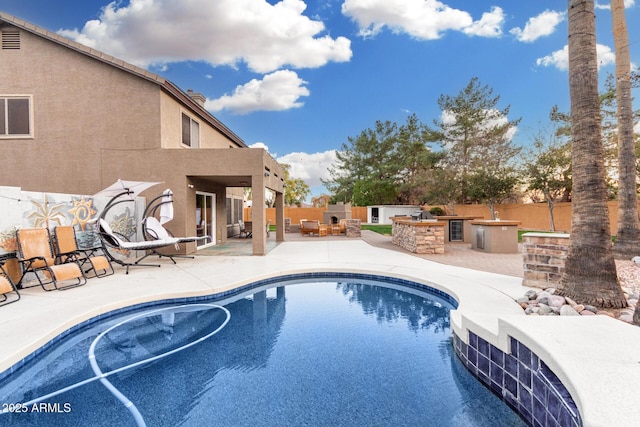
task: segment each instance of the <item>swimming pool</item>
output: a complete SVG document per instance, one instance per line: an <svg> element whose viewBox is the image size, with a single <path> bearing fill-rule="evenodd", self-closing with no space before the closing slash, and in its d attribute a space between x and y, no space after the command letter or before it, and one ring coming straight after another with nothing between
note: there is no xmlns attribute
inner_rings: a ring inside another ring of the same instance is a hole
<svg viewBox="0 0 640 427"><path fill-rule="evenodd" d="M452 299L370 279L317 277L267 285L216 301L201 301L187 309L183 304L149 307L90 324L57 343L0 384L0 403L24 403L97 376L88 358L93 349L100 373L135 365L108 377L113 386L137 409L148 426L249 425L450 425L505 426L524 425L518 416L471 375L453 354L449 321ZM95 380L43 401L26 411L0 415L0 424L25 425L136 425L133 415L99 380ZM225 309L231 313L228 323Z"/></svg>

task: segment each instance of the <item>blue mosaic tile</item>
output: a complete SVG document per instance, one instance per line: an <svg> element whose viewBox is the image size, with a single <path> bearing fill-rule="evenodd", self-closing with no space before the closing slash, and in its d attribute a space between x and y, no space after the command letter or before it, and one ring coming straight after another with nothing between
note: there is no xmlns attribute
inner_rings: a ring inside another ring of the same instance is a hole
<svg viewBox="0 0 640 427"><path fill-rule="evenodd" d="M495 346L491 345L490 348L490 357L491 361L501 366L505 366L504 365L505 354Z"/></svg>
<svg viewBox="0 0 640 427"><path fill-rule="evenodd" d="M505 371L512 376L517 378L518 374L518 366L519 362L518 361L514 356L510 355L506 354L508 355L505 355L505 364L504 362Z"/></svg>
<svg viewBox="0 0 640 427"><path fill-rule="evenodd" d="M502 387L503 383L504 372L503 368L499 365L495 363L491 362L490 367L490 377L492 381L498 384Z"/></svg>
<svg viewBox="0 0 640 427"><path fill-rule="evenodd" d="M478 356L477 365L479 372L480 372L488 376L489 374L489 359L484 356L480 354Z"/></svg>
<svg viewBox="0 0 640 427"><path fill-rule="evenodd" d="M479 337L478 338L478 352L487 358L491 357L490 356L490 347L489 343L485 340Z"/></svg>
<svg viewBox="0 0 640 427"><path fill-rule="evenodd" d="M543 361L525 345L510 337L510 354L505 354L482 338L469 331L469 345L466 349L466 354L461 354L462 345L453 348L467 369L495 394L503 399L509 407L519 414L522 419L530 425L544 427L580 427L582 423L578 410L568 391L559 379ZM490 376L485 373L488 361Z"/></svg>
<svg viewBox="0 0 640 427"><path fill-rule="evenodd" d="M519 367L518 378L520 383L530 390L532 387L532 374L530 369L522 363L519 363Z"/></svg>

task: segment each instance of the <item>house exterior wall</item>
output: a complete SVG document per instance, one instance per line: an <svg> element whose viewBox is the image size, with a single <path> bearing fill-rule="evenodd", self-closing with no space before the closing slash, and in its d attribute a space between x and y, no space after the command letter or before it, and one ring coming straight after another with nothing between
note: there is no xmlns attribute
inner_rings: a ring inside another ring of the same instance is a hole
<svg viewBox="0 0 640 427"><path fill-rule="evenodd" d="M101 181L100 172L103 151L111 149L123 149L134 147L145 149L160 148L160 91L156 85L27 32L21 30L21 48L17 50L0 50L0 95L23 94L32 95L33 125L33 139L0 139L3 155L13 161L4 163L0 176L2 185L18 186L27 191L62 192L90 195L111 183Z"/></svg>
<svg viewBox="0 0 640 427"><path fill-rule="evenodd" d="M226 194L242 195L242 186L253 186L255 194L264 198L263 188L271 188L279 195L285 190L281 167L264 149L249 149L240 138L209 114L177 87L161 77L0 12L0 30L12 25L20 30L20 49L0 49L0 95L27 95L31 97L33 132L29 137L0 137L0 147L7 161L0 170L0 186L14 186L26 191L91 195L119 180L160 181L173 191L176 208L170 230L176 235L195 235L195 190L216 194L216 216L217 240L226 241ZM198 148L182 145L182 111L199 123L199 139ZM254 254L265 254L266 237L254 240ZM256 226L266 222L263 212L254 219ZM141 194L148 198L155 197L158 190L152 189Z"/></svg>
<svg viewBox="0 0 640 427"><path fill-rule="evenodd" d="M161 117L160 121L161 133L161 148L192 149L182 144L182 131L181 116L183 112L199 123L200 133L199 144L199 148L228 148L235 145L227 138L217 130L209 126L192 111L182 106L166 93L162 92L160 94Z"/></svg>

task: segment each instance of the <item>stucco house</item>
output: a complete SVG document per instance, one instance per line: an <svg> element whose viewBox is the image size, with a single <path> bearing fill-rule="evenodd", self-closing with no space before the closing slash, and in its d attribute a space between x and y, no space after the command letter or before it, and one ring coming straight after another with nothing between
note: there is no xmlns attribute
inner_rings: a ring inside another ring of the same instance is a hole
<svg viewBox="0 0 640 427"><path fill-rule="evenodd" d="M19 187L27 191L53 192L92 195L118 180L161 181L174 193L174 219L168 227L175 235L190 236L197 233L196 217L207 218L205 231L216 242L226 242L230 228L241 218L243 188L251 186L254 206L264 206L265 188L275 191L277 240L284 241L284 173L275 160L262 148L249 148L239 137L204 108L204 97L190 90L186 92L162 77L0 11L0 144L3 160L0 170L0 185ZM253 254L262 255L266 253L266 233L253 233ZM266 227L264 208L253 211L253 230ZM143 193L148 199L159 194L156 188ZM195 242L185 247L185 252L196 251Z"/></svg>

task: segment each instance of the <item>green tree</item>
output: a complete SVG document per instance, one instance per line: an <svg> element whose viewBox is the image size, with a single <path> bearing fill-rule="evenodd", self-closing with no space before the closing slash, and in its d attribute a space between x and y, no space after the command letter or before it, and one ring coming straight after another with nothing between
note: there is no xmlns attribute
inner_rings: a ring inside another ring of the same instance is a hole
<svg viewBox="0 0 640 427"><path fill-rule="evenodd" d="M290 206L296 206L300 207L305 199L311 192L309 187L301 178L291 178L290 171L291 166L287 164L279 164L283 169L283 177L285 185L284 200L285 205Z"/></svg>
<svg viewBox="0 0 640 427"><path fill-rule="evenodd" d="M418 119L417 115L413 114L407 118L406 123L399 128L395 157L395 161L399 166L398 189L398 201L403 204L418 205L425 203L428 184L436 169L437 163L443 159L444 152L433 152L426 142L426 131L424 126Z"/></svg>
<svg viewBox="0 0 640 427"><path fill-rule="evenodd" d="M501 203L513 194L514 189L520 181L515 168L508 167L493 170L481 169L474 172L469 176L468 185L468 197L473 201L487 204L490 211L491 219L496 219L495 205Z"/></svg>
<svg viewBox="0 0 640 427"><path fill-rule="evenodd" d="M542 195L542 201L548 203L550 230L555 232L554 213L555 204L559 201L568 201L571 190L571 163L570 146L568 142L561 143L554 132L547 143L542 132L534 139L534 150L531 150L527 156L530 160L524 165L523 172L524 179L527 185L527 190L531 192L535 201L537 193Z"/></svg>
<svg viewBox="0 0 640 427"><path fill-rule="evenodd" d="M573 185L572 190L572 228L565 268L558 289L558 294L570 297L578 302L604 307L620 308L626 306L626 300L618 282L609 229L609 218L607 206L607 189L605 180L604 153L601 138L601 126L600 103L598 95L598 82L594 4L594 0L568 0L569 47L569 83L571 106L572 162Z"/></svg>
<svg viewBox="0 0 640 427"><path fill-rule="evenodd" d="M476 76L455 96L441 95L437 101L442 114L440 119L434 120L435 128L428 128L428 140L440 143L446 155L439 165L455 174L458 187L455 203L469 203L471 199L469 192L471 176L498 176L498 172L510 167L521 150L512 143L512 136L521 119L508 120L510 107L498 108L500 96L494 96L493 89L481 84Z"/></svg>
<svg viewBox="0 0 640 427"><path fill-rule="evenodd" d="M336 154L337 162L329 169L330 179L322 181L332 194L332 201L351 201L356 205L388 204L399 203L419 204L424 201L431 175L436 169L436 165L442 157L442 153L433 152L426 141L427 131L416 115L412 114L407 117L406 123L400 126L390 121L376 121L374 129L365 129L356 137L349 137Z"/></svg>

